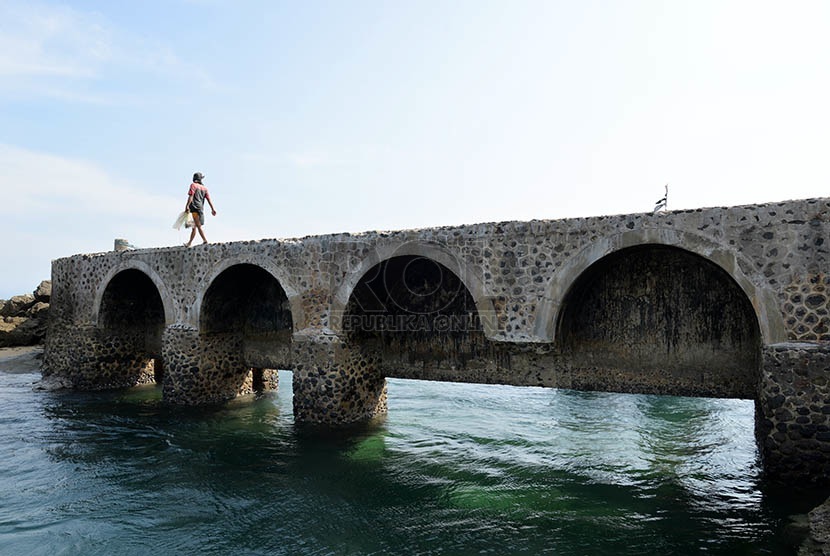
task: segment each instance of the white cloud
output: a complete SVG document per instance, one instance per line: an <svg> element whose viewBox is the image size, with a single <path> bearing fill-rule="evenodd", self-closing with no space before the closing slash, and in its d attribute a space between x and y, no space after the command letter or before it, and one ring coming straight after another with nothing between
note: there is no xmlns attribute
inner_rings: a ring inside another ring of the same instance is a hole
<svg viewBox="0 0 830 556"><path fill-rule="evenodd" d="M30 76L90 77L95 75L99 67L113 57L112 35L102 23L69 8L34 4L20 4L11 2L0 5L0 57L0 78Z"/></svg>
<svg viewBox="0 0 830 556"><path fill-rule="evenodd" d="M0 6L0 91L42 96L64 101L101 104L139 103L142 98L132 94L131 80L142 80L147 76L164 76L166 80L183 81L216 90L217 86L206 72L181 60L171 47L147 35L139 35L115 25L97 13L79 11L64 6L27 2L2 2ZM98 82L107 84L105 93L88 90Z"/></svg>
<svg viewBox="0 0 830 556"><path fill-rule="evenodd" d="M114 178L92 163L27 150L7 145L0 145L0 194L6 199L14 199L13 203L0 203L0 216L9 217L23 212L30 213L36 210L39 214L50 215L65 212L68 206L87 216L103 214L125 216L151 212L161 206L183 205L171 197L138 193L130 188L130 184Z"/></svg>

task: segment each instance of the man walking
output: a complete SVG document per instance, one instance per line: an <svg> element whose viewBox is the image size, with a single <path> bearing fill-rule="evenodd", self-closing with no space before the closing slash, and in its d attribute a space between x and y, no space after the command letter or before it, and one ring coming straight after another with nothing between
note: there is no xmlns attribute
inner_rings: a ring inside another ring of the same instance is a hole
<svg viewBox="0 0 830 556"><path fill-rule="evenodd" d="M208 243L202 227L204 223L204 200L208 201L213 217L217 214L210 197L208 190L202 183L205 176L201 172L197 172L193 176L192 182L189 189L185 211L192 214L194 222L194 226L191 232L190 240L184 245L189 248L195 238L197 230L205 245Z"/></svg>

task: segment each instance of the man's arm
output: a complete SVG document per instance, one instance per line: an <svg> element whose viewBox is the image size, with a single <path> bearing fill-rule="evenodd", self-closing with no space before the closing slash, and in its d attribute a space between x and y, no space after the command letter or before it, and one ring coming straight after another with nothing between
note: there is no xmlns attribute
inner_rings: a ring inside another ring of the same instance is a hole
<svg viewBox="0 0 830 556"><path fill-rule="evenodd" d="M216 216L216 211L212 203L212 201L209 195L207 195L206 198L211 208L212 214L214 216Z"/></svg>
<svg viewBox="0 0 830 556"><path fill-rule="evenodd" d="M188 212L189 210L190 205L193 199L193 194L190 194L188 197L185 207L185 212Z"/></svg>

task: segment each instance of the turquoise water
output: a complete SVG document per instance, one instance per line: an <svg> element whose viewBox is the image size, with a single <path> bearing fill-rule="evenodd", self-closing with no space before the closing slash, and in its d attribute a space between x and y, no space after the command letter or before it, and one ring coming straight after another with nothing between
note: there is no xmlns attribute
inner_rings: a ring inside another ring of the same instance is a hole
<svg viewBox="0 0 830 556"><path fill-rule="evenodd" d="M378 423L337 434L295 427L291 409L291 374L282 372L279 395L240 399L221 409L185 410L165 407L155 386L110 393L41 393L30 389L38 374L0 372L0 555L113 555L206 554L210 555L467 554L555 554L559 555L660 554L795 554L794 539L787 533L788 515L809 510L822 496L775 489L762 481L753 436L752 402L573 392L560 390L389 380L389 415Z"/></svg>

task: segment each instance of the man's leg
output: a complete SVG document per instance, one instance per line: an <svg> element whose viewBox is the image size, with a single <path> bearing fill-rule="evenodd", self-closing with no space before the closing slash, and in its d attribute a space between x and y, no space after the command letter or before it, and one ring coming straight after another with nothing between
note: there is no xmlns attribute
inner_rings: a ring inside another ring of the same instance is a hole
<svg viewBox="0 0 830 556"><path fill-rule="evenodd" d="M203 243L207 244L208 242L202 228L201 223L201 219L198 214L194 216L195 230L198 230L199 234L201 237L203 241Z"/></svg>
<svg viewBox="0 0 830 556"><path fill-rule="evenodd" d="M186 247L190 247L195 237L197 230L197 226L199 226L199 220L198 213L193 212L191 215L193 219L194 223L193 227L191 229L191 233L189 241L185 245ZM199 229L200 233L202 233L200 227ZM204 238L203 234L202 235Z"/></svg>

